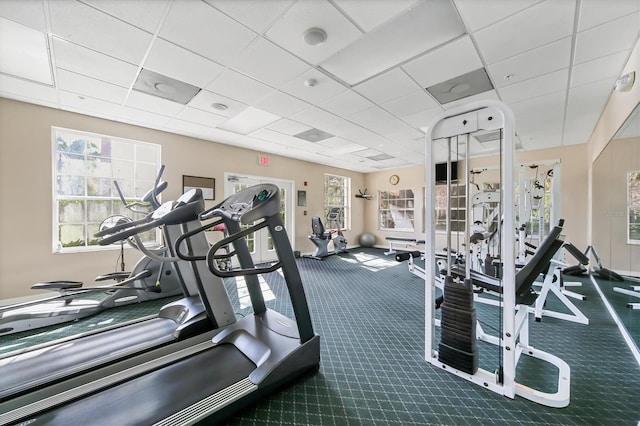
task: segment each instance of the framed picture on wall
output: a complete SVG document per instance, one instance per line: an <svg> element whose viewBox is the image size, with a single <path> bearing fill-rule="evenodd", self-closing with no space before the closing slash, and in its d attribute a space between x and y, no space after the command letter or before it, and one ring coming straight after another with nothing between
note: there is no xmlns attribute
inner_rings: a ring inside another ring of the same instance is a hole
<svg viewBox="0 0 640 426"><path fill-rule="evenodd" d="M215 200L215 178L199 177L193 176L183 175L183 193L191 189L198 188L202 189L203 196L205 200Z"/></svg>

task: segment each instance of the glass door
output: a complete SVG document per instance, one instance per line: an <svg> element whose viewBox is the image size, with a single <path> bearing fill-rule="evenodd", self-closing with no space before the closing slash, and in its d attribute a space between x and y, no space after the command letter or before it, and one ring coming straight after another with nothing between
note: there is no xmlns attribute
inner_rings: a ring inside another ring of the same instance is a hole
<svg viewBox="0 0 640 426"><path fill-rule="evenodd" d="M277 185L280 189L280 195L281 213L290 241L294 234L292 221L293 213L292 197L293 189L293 182L268 178L242 175L230 173L225 173L225 198L248 187L263 183L271 183ZM273 243L267 229L264 228L256 232L245 237L255 265L278 260ZM247 228L252 225L242 225L243 229Z"/></svg>

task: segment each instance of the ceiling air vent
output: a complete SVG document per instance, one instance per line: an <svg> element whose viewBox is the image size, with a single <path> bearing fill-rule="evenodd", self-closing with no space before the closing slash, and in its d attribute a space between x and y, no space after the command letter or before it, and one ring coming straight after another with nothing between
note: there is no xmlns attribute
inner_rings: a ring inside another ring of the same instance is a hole
<svg viewBox="0 0 640 426"><path fill-rule="evenodd" d="M180 103L186 105L201 89L197 87L145 69L142 69L133 87L134 90Z"/></svg>
<svg viewBox="0 0 640 426"><path fill-rule="evenodd" d="M481 93L491 90L494 88L484 68L479 69L446 81L427 88L426 89L440 104L444 104Z"/></svg>
<svg viewBox="0 0 640 426"><path fill-rule="evenodd" d="M316 142L330 138L335 136L331 134L315 128L313 128L306 131L293 135L295 137L306 140L312 142Z"/></svg>

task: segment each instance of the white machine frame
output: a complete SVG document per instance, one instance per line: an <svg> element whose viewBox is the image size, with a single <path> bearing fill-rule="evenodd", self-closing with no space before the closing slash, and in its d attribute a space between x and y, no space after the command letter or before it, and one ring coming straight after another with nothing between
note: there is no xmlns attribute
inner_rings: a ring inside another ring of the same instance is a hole
<svg viewBox="0 0 640 426"><path fill-rule="evenodd" d="M516 180L514 163L515 129L513 112L502 102L487 100L473 103L446 111L434 119L431 125L425 128L425 192L427 208L425 214L426 233L425 241L425 360L433 365L506 397L513 398L517 395L549 407L566 407L570 401L570 367L566 362L555 356L532 347L529 343L528 318L528 308L521 309L516 305L515 278L516 253L514 249L516 240L514 212L512 208L504 208L501 240L503 293L502 298L502 311L501 338L496 338L494 343L501 347L503 362L501 380L498 374L479 368L475 374L463 372L442 363L438 359L435 329L437 322L435 316L435 289L438 284L436 280L435 262L429 260L435 258L435 216L433 206L435 202L435 181L436 141L467 135L480 131L503 130L503 141L501 145L501 186L503 206L513 206ZM523 354L551 363L559 369L557 393L542 392L516 382L517 364ZM465 155L466 170L469 170L469 155Z"/></svg>

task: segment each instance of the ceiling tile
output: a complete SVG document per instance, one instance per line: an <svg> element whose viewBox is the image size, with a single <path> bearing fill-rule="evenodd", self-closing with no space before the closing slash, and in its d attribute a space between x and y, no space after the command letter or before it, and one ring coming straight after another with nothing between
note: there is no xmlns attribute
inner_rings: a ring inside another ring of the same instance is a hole
<svg viewBox="0 0 640 426"><path fill-rule="evenodd" d="M363 110L373 106L373 103L366 99L362 96L352 90L346 90L322 102L318 103L320 107L339 116L347 116Z"/></svg>
<svg viewBox="0 0 640 426"><path fill-rule="evenodd" d="M43 32L4 18L0 17L0 72L33 81L49 85L54 85L47 37Z"/></svg>
<svg viewBox="0 0 640 426"><path fill-rule="evenodd" d="M321 64L322 67L349 84L353 85L437 46L447 42L464 33L464 27L451 3L442 1L428 1L400 15L395 19L377 27Z"/></svg>
<svg viewBox="0 0 640 426"><path fill-rule="evenodd" d="M416 5L420 2L424 2L424 0L396 0L392 1L384 0L335 0L334 2L339 8L350 16L353 21L367 32L373 29L383 23L394 18L411 7Z"/></svg>
<svg viewBox="0 0 640 426"><path fill-rule="evenodd" d="M637 12L640 8L640 2L637 0L617 0L613 3L609 1L597 0L583 0L581 6L578 30L579 32L632 13Z"/></svg>
<svg viewBox="0 0 640 426"><path fill-rule="evenodd" d="M54 1L49 3L52 34L58 37L134 64L138 64L144 57L152 38L151 34L121 21L84 4L73 1ZM96 31L97 27L101 31Z"/></svg>
<svg viewBox="0 0 640 426"><path fill-rule="evenodd" d="M198 87L203 88L207 85L218 75L224 70L224 67L208 59L161 39L156 39L143 65L144 68L155 72Z"/></svg>
<svg viewBox="0 0 640 426"><path fill-rule="evenodd" d="M456 6L470 32L474 32L482 28L506 18L541 1L542 0L511 0L507 1L501 0L453 0Z"/></svg>
<svg viewBox="0 0 640 426"><path fill-rule="evenodd" d="M88 111L92 112L99 113L103 116L108 116L114 118L118 113L120 106L120 104L113 103L98 99L83 96L62 90L59 91L60 100L60 104L63 109L71 109L84 114Z"/></svg>
<svg viewBox="0 0 640 426"><path fill-rule="evenodd" d="M250 106L231 118L217 126L218 128L245 135L250 133L258 129L268 125L281 118L274 114Z"/></svg>
<svg viewBox="0 0 640 426"><path fill-rule="evenodd" d="M225 69L207 88L207 90L232 98L247 104L252 104L258 101L274 91L271 87L230 69Z"/></svg>
<svg viewBox="0 0 640 426"><path fill-rule="evenodd" d="M574 59L574 64L578 64L613 53L631 49L636 41L640 30L640 13L635 13L601 25L577 34L576 39L576 45Z"/></svg>
<svg viewBox="0 0 640 426"><path fill-rule="evenodd" d="M234 19L250 28L257 33L262 34L279 17L293 4L295 0L271 0L249 1L225 0L204 0L209 4L220 10Z"/></svg>
<svg viewBox="0 0 640 426"><path fill-rule="evenodd" d="M296 78L281 88L282 91L312 104L317 104L325 100L335 96L347 90L345 86L328 77L318 70L312 68ZM310 81L315 81L315 84L309 84Z"/></svg>
<svg viewBox="0 0 640 426"><path fill-rule="evenodd" d="M57 76L58 87L69 92L95 98L117 104L122 104L125 100L129 89L123 87L104 82L99 80L61 69L58 69Z"/></svg>
<svg viewBox="0 0 640 426"><path fill-rule="evenodd" d="M189 102L189 106L219 115L227 117L231 117L239 113L247 107L247 105L221 95L206 90L202 90ZM223 104L227 106L227 110L219 110L211 106L217 103Z"/></svg>
<svg viewBox="0 0 640 426"><path fill-rule="evenodd" d="M406 124L388 112L377 106L373 107L355 114L348 117L349 120L375 132L383 135L397 130L406 126Z"/></svg>
<svg viewBox="0 0 640 426"><path fill-rule="evenodd" d="M170 117L169 117L138 109L129 107L122 107L118 116L118 120L127 123L149 127L156 129L161 129L170 121Z"/></svg>
<svg viewBox="0 0 640 426"><path fill-rule="evenodd" d="M439 106L434 108L429 109L410 115L411 116L402 117L404 121L416 128L420 129L424 127L429 125L436 117L445 110Z"/></svg>
<svg viewBox="0 0 640 426"><path fill-rule="evenodd" d="M43 3L38 1L10 0L0 1L0 16L29 27L42 31L46 31L46 23L43 6Z"/></svg>
<svg viewBox="0 0 640 426"><path fill-rule="evenodd" d="M168 100L155 96L133 90L129 95L126 102L126 106L155 113L166 116L173 117L184 108L184 105L179 103Z"/></svg>
<svg viewBox="0 0 640 426"><path fill-rule="evenodd" d="M330 113L316 107L311 107L289 117L294 120L322 130L326 131L324 127L326 124L334 122L340 119L340 118Z"/></svg>
<svg viewBox="0 0 640 426"><path fill-rule="evenodd" d="M559 91L566 91L568 84L568 78L569 70L568 68L546 74L498 89L501 99L507 103L514 102L536 97Z"/></svg>
<svg viewBox="0 0 640 426"><path fill-rule="evenodd" d="M575 0L554 1L548 0L531 7L481 30L474 34L475 39L482 55L487 64L492 64L499 61L571 35L573 31L573 24L575 12Z"/></svg>
<svg viewBox="0 0 640 426"><path fill-rule="evenodd" d="M498 88L524 81L528 79L554 71L569 67L570 63L571 45L571 38L568 37L563 39L535 49L526 52L488 66L487 70L492 78L494 85Z"/></svg>
<svg viewBox="0 0 640 426"><path fill-rule="evenodd" d="M402 118L413 115L422 111L440 106L436 101L423 90L419 90L385 103L381 104L383 108L395 115Z"/></svg>
<svg viewBox="0 0 640 426"><path fill-rule="evenodd" d="M626 50L576 65L572 69L571 86L575 87L607 78L612 78L612 82L619 77L630 54L630 50Z"/></svg>
<svg viewBox="0 0 640 426"><path fill-rule="evenodd" d="M118 18L130 24L138 27L152 34L156 32L167 7L168 8L169 0L137 0L133 1L111 0L81 0L85 3L108 14Z"/></svg>
<svg viewBox="0 0 640 426"><path fill-rule="evenodd" d="M562 143L560 138L566 101L566 93L562 92L557 92L551 94L509 104L515 115L516 132L521 135L523 144L527 143L529 139L526 135L533 134L550 133L551 131L561 129L555 142Z"/></svg>
<svg viewBox="0 0 640 426"><path fill-rule="evenodd" d="M198 1L175 1L172 5L170 10L160 31L159 36L218 63L224 63L236 57L256 36L254 32L205 3Z"/></svg>
<svg viewBox="0 0 640 426"><path fill-rule="evenodd" d="M311 129L311 127L297 122L292 120L286 119L282 119L268 126L268 129L282 133L291 136Z"/></svg>
<svg viewBox="0 0 640 426"><path fill-rule="evenodd" d="M198 124L210 127L215 127L223 122L227 120L227 117L216 114L199 109L187 106L178 113L175 117L180 120Z"/></svg>
<svg viewBox="0 0 640 426"><path fill-rule="evenodd" d="M266 111L276 114L283 117L288 117L300 112L310 107L311 105L287 94L277 91L275 91L259 101L255 103L255 106Z"/></svg>
<svg viewBox="0 0 640 426"><path fill-rule="evenodd" d="M55 61L58 68L64 69L123 87L128 87L132 85L135 79L137 72L137 67L128 63L63 40L57 38L53 38L53 46L55 54Z"/></svg>
<svg viewBox="0 0 640 426"><path fill-rule="evenodd" d="M366 149L366 147L339 137L334 137L317 142L317 144L328 148L327 151L333 155L338 155L346 153L350 153L361 150Z"/></svg>
<svg viewBox="0 0 640 426"><path fill-rule="evenodd" d="M337 52L360 37L362 33L329 2L313 0L300 0L292 7L266 32L266 36L275 43L308 62L315 65ZM305 31L312 28L321 28L327 35L325 42L315 45L310 45L305 42Z"/></svg>
<svg viewBox="0 0 640 426"><path fill-rule="evenodd" d="M211 140L211 135L212 128L204 125L188 121L185 121L174 118L171 118L165 125L165 129L168 131L183 135L200 138L206 140Z"/></svg>
<svg viewBox="0 0 640 426"><path fill-rule="evenodd" d="M304 62L272 43L260 37L246 49L245 49L231 67L262 82L272 86L278 88L300 75L308 69L308 65Z"/></svg>
<svg viewBox="0 0 640 426"><path fill-rule="evenodd" d="M396 68L392 70L371 79L354 87L353 89L372 101L378 104L384 103L400 97L402 97L421 89L401 68Z"/></svg>
<svg viewBox="0 0 640 426"><path fill-rule="evenodd" d="M470 38L471 37L465 36L436 49L402 66L403 69L423 88L429 87L452 78L483 67L482 63Z"/></svg>
<svg viewBox="0 0 640 426"><path fill-rule="evenodd" d="M15 95L19 95L22 98L27 98L33 100L39 100L48 104L57 104L58 100L56 93L56 89L50 86L36 83L2 74L0 74L0 91L4 94L12 94L11 98L15 98Z"/></svg>
<svg viewBox="0 0 640 426"><path fill-rule="evenodd" d="M607 79L570 89L568 98L567 111L563 144L587 143L612 90L611 81Z"/></svg>

